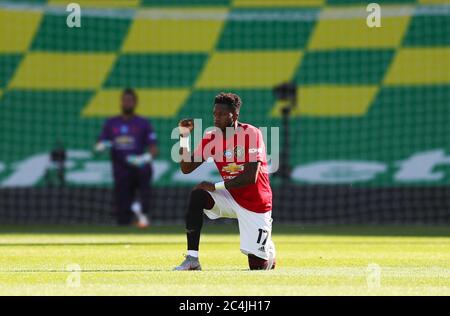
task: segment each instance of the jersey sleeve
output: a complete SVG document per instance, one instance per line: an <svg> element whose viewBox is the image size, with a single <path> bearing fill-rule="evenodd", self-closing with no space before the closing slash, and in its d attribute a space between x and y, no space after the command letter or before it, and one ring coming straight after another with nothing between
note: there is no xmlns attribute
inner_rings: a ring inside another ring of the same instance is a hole
<svg viewBox="0 0 450 316"><path fill-rule="evenodd" d="M146 124L145 131L145 144L148 145L153 145L158 143L157 136L157 135L151 123L147 122Z"/></svg>

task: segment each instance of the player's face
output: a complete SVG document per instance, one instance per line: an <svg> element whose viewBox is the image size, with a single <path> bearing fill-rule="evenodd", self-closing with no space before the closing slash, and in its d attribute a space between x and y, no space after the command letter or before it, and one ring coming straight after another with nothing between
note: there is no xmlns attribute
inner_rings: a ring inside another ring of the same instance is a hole
<svg viewBox="0 0 450 316"><path fill-rule="evenodd" d="M216 104L214 107L213 113L214 121L214 125L222 130L225 130L227 126L228 127L232 125L237 114L232 111L225 105L220 104Z"/></svg>
<svg viewBox="0 0 450 316"><path fill-rule="evenodd" d="M122 96L121 103L122 113L125 114L129 115L134 113L136 106L136 101L134 96L130 94L123 94Z"/></svg>

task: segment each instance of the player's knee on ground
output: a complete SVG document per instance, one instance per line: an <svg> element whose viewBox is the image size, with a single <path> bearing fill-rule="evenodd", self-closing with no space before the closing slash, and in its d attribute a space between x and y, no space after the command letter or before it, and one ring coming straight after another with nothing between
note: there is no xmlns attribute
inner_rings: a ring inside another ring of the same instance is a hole
<svg viewBox="0 0 450 316"><path fill-rule="evenodd" d="M249 256L248 254L248 261L250 270L268 270L269 266L269 261L250 254ZM272 269L276 268L275 267L275 262L274 262L271 268Z"/></svg>

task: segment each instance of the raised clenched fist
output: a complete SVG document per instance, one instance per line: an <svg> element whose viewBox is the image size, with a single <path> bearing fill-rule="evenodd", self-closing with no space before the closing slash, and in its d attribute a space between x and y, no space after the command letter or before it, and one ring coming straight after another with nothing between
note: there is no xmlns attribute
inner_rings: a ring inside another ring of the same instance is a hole
<svg viewBox="0 0 450 316"><path fill-rule="evenodd" d="M186 118L188 119L183 119L178 123L179 131L180 135L184 137L185 136L189 136L189 135L192 131L194 128L194 120L190 118Z"/></svg>

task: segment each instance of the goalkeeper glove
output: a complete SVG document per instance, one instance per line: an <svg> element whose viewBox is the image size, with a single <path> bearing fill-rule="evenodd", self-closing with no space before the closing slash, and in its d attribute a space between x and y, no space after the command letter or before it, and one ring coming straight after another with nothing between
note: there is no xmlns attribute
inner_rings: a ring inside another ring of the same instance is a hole
<svg viewBox="0 0 450 316"><path fill-rule="evenodd" d="M149 153L144 153L146 154L138 155L131 155L127 156L127 162L132 165L138 167L142 167L146 164L150 163L152 160L152 155Z"/></svg>
<svg viewBox="0 0 450 316"><path fill-rule="evenodd" d="M112 143L109 141L100 141L95 145L94 150L96 152L102 152L112 147Z"/></svg>

